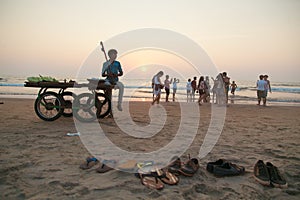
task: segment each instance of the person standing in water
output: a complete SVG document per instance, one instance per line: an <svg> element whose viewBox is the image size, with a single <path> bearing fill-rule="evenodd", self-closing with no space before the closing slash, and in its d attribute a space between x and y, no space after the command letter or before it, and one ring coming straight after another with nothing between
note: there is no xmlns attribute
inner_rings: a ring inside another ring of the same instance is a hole
<svg viewBox="0 0 300 200"><path fill-rule="evenodd" d="M261 101L262 98L263 100L263 105L266 106L266 93L265 91L267 87L267 83L264 79L264 77L265 76L261 75L260 74L259 79L257 82L257 90L258 104L256 105L260 105Z"/></svg>
<svg viewBox="0 0 300 200"><path fill-rule="evenodd" d="M237 85L234 80L231 84L231 94L234 95L235 95L235 91L237 87Z"/></svg>
<svg viewBox="0 0 300 200"><path fill-rule="evenodd" d="M267 87L265 91L266 91L266 98L268 94L268 90L271 94L272 93L271 89L271 85L269 80L268 79L268 75L264 75L264 79L267 83Z"/></svg>

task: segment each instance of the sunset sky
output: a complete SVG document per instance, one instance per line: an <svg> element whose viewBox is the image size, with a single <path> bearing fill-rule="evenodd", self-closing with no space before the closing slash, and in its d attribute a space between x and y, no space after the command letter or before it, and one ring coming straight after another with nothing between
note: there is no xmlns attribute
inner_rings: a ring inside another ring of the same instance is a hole
<svg viewBox="0 0 300 200"><path fill-rule="evenodd" d="M174 0L114 0L110 1L96 0L0 0L0 64L1 70L0 77L7 75L24 76L33 76L41 74L64 77L74 77L79 69L91 52L98 48L99 41L105 41L115 36L125 32L143 28L157 28L170 30L186 36L202 47L220 71L227 71L230 76L237 80L256 80L258 74L269 74L271 80L280 81L299 81L300 67L300 0ZM123 66L124 72L138 62L133 53L127 56L118 55L127 63ZM149 62L141 60L143 52L139 52L139 62L141 66ZM155 56L161 56L156 52ZM175 65L170 67L180 67Z"/></svg>

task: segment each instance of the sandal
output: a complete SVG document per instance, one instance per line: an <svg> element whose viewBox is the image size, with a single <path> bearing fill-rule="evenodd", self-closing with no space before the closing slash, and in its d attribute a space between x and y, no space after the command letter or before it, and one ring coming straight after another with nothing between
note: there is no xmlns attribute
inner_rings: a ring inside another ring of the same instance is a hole
<svg viewBox="0 0 300 200"><path fill-rule="evenodd" d="M140 173L139 176L140 174L141 183L147 187L151 189L162 190L164 187L164 185L162 181L158 178L156 173L152 173L146 174Z"/></svg>
<svg viewBox="0 0 300 200"><path fill-rule="evenodd" d="M180 170L182 166L182 163L179 157L176 156L172 158L171 161L171 162L167 168L169 172L170 172L176 175L180 175Z"/></svg>
<svg viewBox="0 0 300 200"><path fill-rule="evenodd" d="M116 163L116 161L112 160L105 160L101 163L103 164L98 168L95 170L99 173L104 173L114 169L115 168L109 167L111 166L114 166ZM110 164L110 166L107 165L104 163L112 163Z"/></svg>
<svg viewBox="0 0 300 200"><path fill-rule="evenodd" d="M199 168L199 162L197 158L194 158L190 159L190 155L189 154L189 159L185 165L184 163L184 165L179 171L182 175L191 177L192 176L196 173Z"/></svg>
<svg viewBox="0 0 300 200"><path fill-rule="evenodd" d="M88 158L87 156L85 163L81 164L79 167L79 168L84 170L89 169L96 165L97 163L98 165L99 160L98 162L97 158L89 156Z"/></svg>
<svg viewBox="0 0 300 200"><path fill-rule="evenodd" d="M170 185L175 185L179 182L179 178L170 172L169 171L165 171L161 169L157 169L156 172L157 174L159 179L164 183Z"/></svg>
<svg viewBox="0 0 300 200"><path fill-rule="evenodd" d="M139 169L142 168L148 167L149 166L153 166L154 165L154 161L146 161L142 162L138 162L136 165Z"/></svg>

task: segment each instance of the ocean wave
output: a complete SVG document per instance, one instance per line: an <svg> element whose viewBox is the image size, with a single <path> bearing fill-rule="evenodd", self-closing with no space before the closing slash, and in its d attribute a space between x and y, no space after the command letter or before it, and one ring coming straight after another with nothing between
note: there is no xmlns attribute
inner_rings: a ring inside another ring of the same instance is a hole
<svg viewBox="0 0 300 200"><path fill-rule="evenodd" d="M271 83L271 86L277 86L292 87L300 87L300 83Z"/></svg>
<svg viewBox="0 0 300 200"><path fill-rule="evenodd" d="M0 86L4 86L15 87L23 87L24 85L24 83L0 83Z"/></svg>
<svg viewBox="0 0 300 200"><path fill-rule="evenodd" d="M25 91L25 93L19 92L0 92L0 95L14 95L12 96L17 95L15 96L21 95L19 96L32 95L37 96L37 94L30 93L26 93Z"/></svg>
<svg viewBox="0 0 300 200"><path fill-rule="evenodd" d="M300 95L300 88L274 88L273 86L272 91L280 92L291 93L299 93Z"/></svg>
<svg viewBox="0 0 300 200"><path fill-rule="evenodd" d="M289 93L293 93L300 94L300 87L282 87L282 85L279 86L281 87L272 87L272 91L276 92ZM24 83L6 83L0 82L0 86L15 87L24 87ZM151 86L145 86L129 85L125 85L125 88L132 89L151 89ZM252 87L243 86L236 88L236 91L245 91L247 90L252 91L256 91L256 87ZM179 90L183 91L187 89L184 87L178 87L177 91L178 90Z"/></svg>
<svg viewBox="0 0 300 200"><path fill-rule="evenodd" d="M271 87L272 91L276 92L289 93L296 93L300 94L300 88L292 87L272 87L272 89ZM256 87L239 87L235 90L238 91L244 91L242 90L246 91L244 90L256 91Z"/></svg>

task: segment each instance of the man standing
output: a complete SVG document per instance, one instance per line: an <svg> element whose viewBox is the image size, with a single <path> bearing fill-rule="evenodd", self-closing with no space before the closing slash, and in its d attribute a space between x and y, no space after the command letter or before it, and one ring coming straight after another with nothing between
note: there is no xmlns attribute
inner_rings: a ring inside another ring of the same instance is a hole
<svg viewBox="0 0 300 200"><path fill-rule="evenodd" d="M259 79L257 82L257 90L258 104L256 105L260 105L261 101L262 98L263 100L263 105L266 106L266 93L265 91L267 87L267 82L263 79L264 77L265 76L261 75L260 74Z"/></svg>
<svg viewBox="0 0 300 200"><path fill-rule="evenodd" d="M264 75L264 79L267 83L266 94L266 98L268 94L268 90L271 94L272 93L271 89L271 85L269 80L268 79L268 75Z"/></svg>
<svg viewBox="0 0 300 200"><path fill-rule="evenodd" d="M192 83L191 81L192 91L192 100L194 103L195 98L195 94L197 90L197 77L194 77Z"/></svg>
<svg viewBox="0 0 300 200"><path fill-rule="evenodd" d="M118 77L123 75L123 73L121 65L119 61L116 61L117 55L117 50L113 49L110 49L108 52L109 59L107 62L103 63L102 72L102 76L105 77L106 77L106 84L109 84L114 85L114 89L119 89L118 102L118 103L117 107L119 111L122 111L122 101L124 90L124 86L122 82L120 82Z"/></svg>
<svg viewBox="0 0 300 200"><path fill-rule="evenodd" d="M223 76L223 80L225 89L226 101L226 105L228 102L228 95L230 84L230 79L227 75L227 72L223 72L222 74Z"/></svg>
<svg viewBox="0 0 300 200"><path fill-rule="evenodd" d="M166 78L164 82L165 89L166 95L166 102L170 102L169 101L168 98L169 100L170 89L170 85L171 81L169 79L169 75L166 75Z"/></svg>

